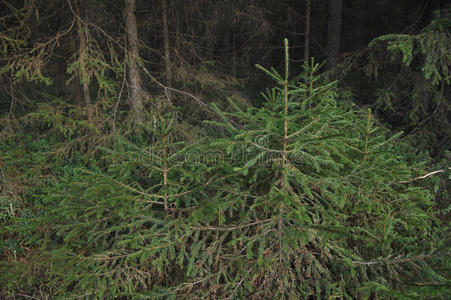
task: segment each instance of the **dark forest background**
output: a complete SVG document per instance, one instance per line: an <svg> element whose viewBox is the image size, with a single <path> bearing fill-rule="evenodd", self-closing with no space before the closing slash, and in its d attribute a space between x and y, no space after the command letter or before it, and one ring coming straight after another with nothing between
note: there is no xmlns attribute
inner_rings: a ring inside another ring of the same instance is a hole
<svg viewBox="0 0 451 300"><path fill-rule="evenodd" d="M13 1L0 1L0 298L11 299L132 299L179 298L226 299L340 299L413 298L444 299L451 296L450 221L451 103L451 5L445 0L279 0L217 0L115 0Z"/></svg>

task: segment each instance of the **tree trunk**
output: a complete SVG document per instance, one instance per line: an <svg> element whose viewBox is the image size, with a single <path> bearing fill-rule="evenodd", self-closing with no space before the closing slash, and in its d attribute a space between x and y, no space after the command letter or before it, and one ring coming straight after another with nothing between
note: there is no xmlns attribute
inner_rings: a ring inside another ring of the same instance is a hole
<svg viewBox="0 0 451 300"><path fill-rule="evenodd" d="M171 88L172 81L171 60L170 54L169 39L168 27L167 16L167 5L166 0L161 0L162 6L162 22L163 30L164 52L164 60L165 64L166 80L166 85ZM166 91L166 94L169 99L167 100L171 101L171 96L169 91Z"/></svg>
<svg viewBox="0 0 451 300"><path fill-rule="evenodd" d="M311 0L306 0L306 17L304 43L304 61L307 63L309 63L309 58L310 38L310 24L311 4Z"/></svg>
<svg viewBox="0 0 451 300"><path fill-rule="evenodd" d="M133 121L138 124L143 122L143 103L142 99L143 95L141 77L140 77L138 61L139 59L139 53L137 33L137 28L135 12L135 0L125 0L126 33L128 44L128 62L129 60L128 72L130 91L129 100L131 105Z"/></svg>
<svg viewBox="0 0 451 300"><path fill-rule="evenodd" d="M327 39L326 52L328 56L326 66L327 69L333 69L337 65L339 57L340 49L341 27L343 0L328 0L328 12L327 35Z"/></svg>
<svg viewBox="0 0 451 300"><path fill-rule="evenodd" d="M87 30L86 25L81 23L80 5L80 1L74 1L75 11L77 15L76 21L78 30L79 43L80 51L79 49L80 63L80 81L82 86L83 92L83 97L86 105L91 105L91 100L89 88L89 75L86 69L86 51L87 47L85 31Z"/></svg>

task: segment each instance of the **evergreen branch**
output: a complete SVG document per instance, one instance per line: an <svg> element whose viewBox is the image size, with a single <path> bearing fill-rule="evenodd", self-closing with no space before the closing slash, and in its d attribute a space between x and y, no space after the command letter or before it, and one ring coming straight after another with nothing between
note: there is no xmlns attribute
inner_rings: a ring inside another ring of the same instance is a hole
<svg viewBox="0 0 451 300"><path fill-rule="evenodd" d="M283 153L283 150L281 150L271 149L260 145L254 142L252 142L250 141L249 143L260 149L264 150L268 152L281 153Z"/></svg>
<svg viewBox="0 0 451 300"><path fill-rule="evenodd" d="M255 221L255 222L242 225L240 225L229 227L217 227L211 226L195 227L191 227L192 230L207 231L230 231L237 230L245 228L264 223L267 223L273 220L271 219L265 219L267 220Z"/></svg>
<svg viewBox="0 0 451 300"><path fill-rule="evenodd" d="M254 65L259 69L261 70L276 81L280 83L281 82L284 80L282 78L274 69L273 72L272 72L268 70L262 66L258 64Z"/></svg>
<svg viewBox="0 0 451 300"><path fill-rule="evenodd" d="M111 180L115 183L125 188L130 191L134 192L143 196L149 197L149 196L157 198L164 198L163 196L155 194L149 194L139 190L131 186L121 182L121 181L115 179L103 174L93 172L86 170L81 170L89 174L93 174L98 175L104 178L110 179ZM162 205L164 204L162 202L147 200L145 200L145 202L153 204Z"/></svg>
<svg viewBox="0 0 451 300"><path fill-rule="evenodd" d="M412 257L408 257L402 258L402 256L398 256L392 260L388 258L378 260L370 261L353 261L351 262L355 264L366 265L375 265L385 263L404 263L412 261L416 261L435 257L438 255L427 255L422 254ZM339 258L339 260L344 261L346 260Z"/></svg>
<svg viewBox="0 0 451 300"><path fill-rule="evenodd" d="M186 283L183 284L184 287L188 287L188 289L191 289L195 285L199 284L213 276L215 275L213 274L211 274L201 279L194 282L190 282ZM177 289L182 289L181 287Z"/></svg>
<svg viewBox="0 0 451 300"><path fill-rule="evenodd" d="M233 295L234 297L234 295L237 291L239 287L242 283L244 280L244 278L242 278L238 283L235 288L232 292L230 296L224 299L234 299Z"/></svg>
<svg viewBox="0 0 451 300"><path fill-rule="evenodd" d="M317 141L333 138L343 136L345 135L342 133L337 133L339 134L334 134L326 136L321 137L317 137L303 140L303 142Z"/></svg>
<svg viewBox="0 0 451 300"><path fill-rule="evenodd" d="M39 298L23 294L18 293L14 293L12 294L13 298L15 296L17 296L29 299L34 299L39 300L42 298Z"/></svg>
<svg viewBox="0 0 451 300"><path fill-rule="evenodd" d="M226 192L232 194L234 194L246 197L247 198L254 198L254 199L258 197L256 196L252 196L254 195L244 193L231 190L225 189L223 190Z"/></svg>
<svg viewBox="0 0 451 300"><path fill-rule="evenodd" d="M368 149L368 153L375 152L373 151L380 147L387 144L392 142L392 141L396 139L404 133L402 132L400 132L387 139L383 142L377 145L373 146Z"/></svg>
<svg viewBox="0 0 451 300"><path fill-rule="evenodd" d="M445 284L442 282L416 282L415 285L420 286L431 286L429 285L441 286Z"/></svg>
<svg viewBox="0 0 451 300"><path fill-rule="evenodd" d="M164 244L158 246L146 247L141 250L136 251L124 254L119 254L112 256L108 256L109 253L114 254L113 252L106 252L104 255L96 254L90 257L80 257L81 260L86 260L103 261L117 259L133 256L136 256L146 251L154 251L160 249L169 247L176 244L176 242L181 241L182 241L185 236L184 234L183 236L179 237L177 241L171 242Z"/></svg>
<svg viewBox="0 0 451 300"><path fill-rule="evenodd" d="M288 138L290 138L303 132L311 126L318 122L319 120L319 118L314 119L312 122L311 122L305 126L301 129L292 134L288 135Z"/></svg>

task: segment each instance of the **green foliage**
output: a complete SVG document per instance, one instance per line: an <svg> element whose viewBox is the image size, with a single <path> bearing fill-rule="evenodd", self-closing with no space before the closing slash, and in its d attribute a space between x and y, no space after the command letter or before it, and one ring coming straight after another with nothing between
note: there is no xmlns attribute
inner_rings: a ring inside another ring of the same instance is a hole
<svg viewBox="0 0 451 300"><path fill-rule="evenodd" d="M390 34L379 37L370 42L369 47L373 47L380 42L387 42L387 48L393 55L391 60L396 60L400 54L403 65L410 66L417 55L424 55L424 64L421 70L426 80L431 80L432 85L438 85L443 81L450 85L449 63L451 58L451 46L449 33L446 29L447 23L449 23L449 18L438 18L427 28L421 33L416 35L398 34Z"/></svg>
<svg viewBox="0 0 451 300"><path fill-rule="evenodd" d="M82 83L92 84L93 79L95 79L99 92L106 96L115 95L116 91L119 87L115 77L120 77L125 74L124 67L125 62L122 59L118 52L118 45L110 41L107 44L107 51L103 51L98 41L94 38L92 33L86 25L83 27L82 34L84 35L85 43L84 48L78 51L76 58L73 62L68 63L66 71L70 76L66 82L69 83L76 78ZM112 73L116 76L111 76Z"/></svg>
<svg viewBox="0 0 451 300"><path fill-rule="evenodd" d="M53 82L51 78L42 73L42 68L48 61L53 49L58 43L59 36L48 40L44 42L36 43L35 47L29 48L28 41L32 33L32 27L34 23L39 21L39 13L35 1L29 1L24 3L23 7L17 8L6 0L1 3L6 6L5 10L8 14L2 16L2 20L0 30L0 57L2 61L0 68L0 76L9 75L15 82L19 82L23 81L43 83L50 86ZM13 24L9 27L7 24Z"/></svg>
<svg viewBox="0 0 451 300"><path fill-rule="evenodd" d="M341 98L335 82L329 83L318 75L319 65L312 62L304 66L304 72L292 81L289 77L288 48L286 43L286 62L283 76L273 69L258 67L276 81L277 86L263 93L260 107L248 107L230 100L232 111L224 112L216 108L220 120L204 122L214 134L202 137L186 134L187 126L180 123L175 113L158 113L140 135L116 135L109 147L99 147L96 155L86 164L74 163L56 169L54 179L32 193L40 202L35 204L37 213L30 217L7 216L0 234L18 235L28 232L39 246L26 253L17 253L1 263L0 283L7 298L24 294L60 298L106 299L120 297L127 299L230 298L238 299L303 298L384 298L445 297L449 294L450 255L445 226L435 217L430 192L409 182L423 171L423 166L408 163L405 152L409 147L378 125L370 111L363 112ZM39 165L58 165L49 161L42 161L43 153L35 155ZM10 196L5 192L0 203L5 212ZM35 146L41 151L46 148L47 142Z"/></svg>
<svg viewBox="0 0 451 300"><path fill-rule="evenodd" d="M381 88L376 89L374 96L376 99L374 107L384 112L387 119L395 123L402 123L412 143L422 151L433 150L432 154L441 159L451 144L450 136L451 136L449 119L450 111L450 92L451 76L450 72L451 52L451 37L448 28L451 23L449 14L444 11L441 15L439 11L433 22L419 34L390 34L379 37L370 42L368 62L366 66L366 73L383 84Z"/></svg>
<svg viewBox="0 0 451 300"><path fill-rule="evenodd" d="M29 294L40 294L39 289L41 279L36 275L25 278L19 274L31 274L41 274L37 267L36 260L42 259L39 254L35 255L43 240L42 231L34 231L33 220L42 216L43 211L41 208L49 204L43 196L46 191L46 186L54 184L59 174L66 177L72 163L68 160L63 162L55 158L52 152L54 141L41 137L37 139L32 136L18 133L15 136L2 140L0 144L0 247L1 258L0 267L0 293L3 299L10 288L14 287L16 283L20 282ZM18 273L12 273L10 268L13 264Z"/></svg>
<svg viewBox="0 0 451 300"><path fill-rule="evenodd" d="M449 15L441 14L420 34L389 34L373 40L364 54L365 70L371 81L366 97L375 100L371 107L406 130L407 140L381 127L371 110L361 110L351 104L335 82L328 82L320 73L321 66L312 61L304 63L301 75L290 77L288 44L286 40L284 71L279 73L275 68L248 69L254 60L272 61L282 49L268 47L268 42L289 31L299 45L305 37L295 32L304 23L302 7L291 7L293 1L227 1L196 1L187 5L170 5L165 12L169 22L169 44L163 56L172 74L162 74L161 10L158 2L142 1L137 10L140 52L139 65L148 76L142 84L147 117L140 130L129 130L127 97L131 86L127 84L127 43L121 18L123 1L29 1L1 1L0 32L0 67L2 110L8 116L0 119L0 299L36 298L45 299L194 299L322 299L331 298L362 299L446 299L451 297L450 184L449 130L450 52ZM239 89L249 80L254 87L267 84L263 77L277 84L251 101ZM405 140L422 150L435 149L433 162L427 153L419 154ZM311 38L323 31L322 26L312 26ZM438 171L425 179L426 165ZM317 4L314 14L321 15L327 10ZM403 4L384 4L401 12ZM359 27L359 39L371 36ZM93 11L83 9L88 2Z"/></svg>

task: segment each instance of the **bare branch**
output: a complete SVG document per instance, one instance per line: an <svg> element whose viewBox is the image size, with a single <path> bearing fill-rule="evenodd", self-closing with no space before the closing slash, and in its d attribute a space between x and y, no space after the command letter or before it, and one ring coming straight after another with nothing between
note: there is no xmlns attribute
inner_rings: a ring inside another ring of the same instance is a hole
<svg viewBox="0 0 451 300"><path fill-rule="evenodd" d="M438 173L442 173L446 171L444 169L440 169L426 174L422 176L414 178L410 180L402 181L398 181L398 183L408 183L422 179L428 178L429 177L433 175ZM448 167L449 170L451 170L451 167Z"/></svg>

